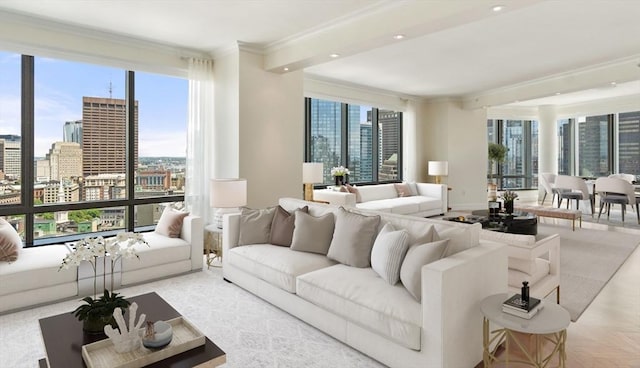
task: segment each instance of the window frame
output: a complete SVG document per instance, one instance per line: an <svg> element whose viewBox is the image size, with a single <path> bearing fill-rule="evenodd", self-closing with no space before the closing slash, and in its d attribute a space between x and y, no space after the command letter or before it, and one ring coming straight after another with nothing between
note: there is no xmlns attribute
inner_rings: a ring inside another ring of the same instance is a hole
<svg viewBox="0 0 640 368"><path fill-rule="evenodd" d="M524 188L506 188L512 190L532 190L537 188L537 175L540 173L534 173L534 169L533 160L534 156L533 149L533 123L538 121L533 119L496 119L487 119L493 123L494 135L494 140L489 140L489 124L487 124L487 133L488 143L498 143L503 144L504 132L505 125L507 121L521 121L523 125L522 127L523 133L523 174L519 175L505 175L503 163L497 163L493 177L497 181L499 191L505 189L504 184L504 179L522 179L524 182ZM487 181L491 180L491 173L487 172Z"/></svg>

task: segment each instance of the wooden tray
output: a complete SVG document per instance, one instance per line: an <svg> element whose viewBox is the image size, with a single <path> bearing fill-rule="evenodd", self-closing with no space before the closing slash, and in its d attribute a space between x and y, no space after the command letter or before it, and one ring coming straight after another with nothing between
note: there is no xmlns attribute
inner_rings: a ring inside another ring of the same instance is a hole
<svg viewBox="0 0 640 368"><path fill-rule="evenodd" d="M142 346L138 349L134 351L125 353L118 353L110 339L103 340L82 346L82 356L88 368L139 368L159 361L183 352L205 344L205 336L195 327L188 321L182 317L177 317L166 322L172 325L173 333L173 338L169 345L160 350L151 350Z"/></svg>

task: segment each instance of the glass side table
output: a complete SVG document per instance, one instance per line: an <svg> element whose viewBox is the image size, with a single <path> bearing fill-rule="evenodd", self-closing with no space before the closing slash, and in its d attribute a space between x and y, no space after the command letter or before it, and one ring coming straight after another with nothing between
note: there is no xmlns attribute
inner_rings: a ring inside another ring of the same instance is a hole
<svg viewBox="0 0 640 368"><path fill-rule="evenodd" d="M494 294L486 298L479 304L483 315L483 360L485 368L492 367L494 363L503 362L507 364L512 363L524 364L535 368L549 367L551 361L556 354L558 358L558 367L565 367L566 359L565 347L566 341L566 329L570 323L570 315L564 308L554 303L545 303L544 307L531 319L522 318L502 312L502 304L511 294ZM531 349L521 342L516 335L518 332L531 335L535 346ZM504 359L499 359L496 355L497 347L502 344L505 346ZM546 341L554 345L551 352L546 355L543 351L543 346ZM523 354L521 359L510 359L510 353L515 351ZM502 327L495 330L490 330L490 322ZM490 347L494 345L494 350Z"/></svg>
<svg viewBox="0 0 640 368"><path fill-rule="evenodd" d="M222 267L222 229L218 228L216 224L212 224L205 227L204 251L205 249L207 268L209 269L211 266L216 267ZM221 263L219 265L212 263L217 260Z"/></svg>

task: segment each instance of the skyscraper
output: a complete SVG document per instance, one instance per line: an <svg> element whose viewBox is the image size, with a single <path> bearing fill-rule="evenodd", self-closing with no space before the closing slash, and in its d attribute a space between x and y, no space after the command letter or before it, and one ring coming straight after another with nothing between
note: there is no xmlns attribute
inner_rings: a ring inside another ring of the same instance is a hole
<svg viewBox="0 0 640 368"><path fill-rule="evenodd" d="M83 170L82 159L82 150L79 143L73 142L54 142L45 159L49 161L50 169L50 180L60 181L74 177L82 177Z"/></svg>
<svg viewBox="0 0 640 368"><path fill-rule="evenodd" d="M0 170L4 173L7 178L19 180L21 175L21 137L17 135L0 135Z"/></svg>
<svg viewBox="0 0 640 368"><path fill-rule="evenodd" d="M63 142L74 142L82 145L82 133L83 129L82 125L82 120L77 120L75 121L68 121L64 123L63 130Z"/></svg>
<svg viewBox="0 0 640 368"><path fill-rule="evenodd" d="M640 175L640 111L624 113L619 114L619 151L618 149L619 165L618 172L623 173L633 174L637 176Z"/></svg>
<svg viewBox="0 0 640 368"><path fill-rule="evenodd" d="M125 173L127 160L126 147L126 107L125 100L121 99L90 97L83 97L82 141L83 163L83 172L84 176L110 173L111 174ZM136 101L134 111L135 138L134 155L134 164L137 168L138 158L138 101Z"/></svg>

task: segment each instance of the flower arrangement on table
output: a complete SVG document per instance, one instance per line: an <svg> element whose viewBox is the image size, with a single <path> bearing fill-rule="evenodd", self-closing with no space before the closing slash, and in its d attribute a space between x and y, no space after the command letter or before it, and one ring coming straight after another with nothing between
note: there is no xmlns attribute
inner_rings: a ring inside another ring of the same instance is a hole
<svg viewBox="0 0 640 368"><path fill-rule="evenodd" d="M345 166L336 166L338 167L333 167L331 170L331 175L334 177L336 186L341 186L347 182L346 176L350 174L350 173L349 169L344 167Z"/></svg>
<svg viewBox="0 0 640 368"><path fill-rule="evenodd" d="M82 261L90 262L94 272L94 297L88 296L82 299L85 303L74 310L74 314L83 324L83 329L88 332L102 332L104 325L114 323L113 313L116 308L126 309L130 303L117 293L113 293L113 271L115 263L122 258L139 258L135 249L135 245L142 244L149 246L140 233L122 232L112 238L96 237L88 237L75 243L72 247L72 251L63 259L59 269L67 269L71 266L79 266ZM103 276L103 295L97 298L97 263L100 257L104 263L105 269ZM110 291L106 284L106 271L107 257L110 257L111 273Z"/></svg>
<svg viewBox="0 0 640 368"><path fill-rule="evenodd" d="M518 193L514 191L507 190L505 191L504 191L500 197L501 198L506 202L512 202L518 198Z"/></svg>

